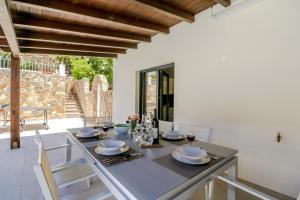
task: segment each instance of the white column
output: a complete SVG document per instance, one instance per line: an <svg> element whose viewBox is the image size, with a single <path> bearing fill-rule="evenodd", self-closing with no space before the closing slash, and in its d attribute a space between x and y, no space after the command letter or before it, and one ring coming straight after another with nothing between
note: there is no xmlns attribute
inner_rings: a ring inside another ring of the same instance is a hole
<svg viewBox="0 0 300 200"><path fill-rule="evenodd" d="M59 76L65 76L66 75L65 72L65 64L61 63L59 65Z"/></svg>

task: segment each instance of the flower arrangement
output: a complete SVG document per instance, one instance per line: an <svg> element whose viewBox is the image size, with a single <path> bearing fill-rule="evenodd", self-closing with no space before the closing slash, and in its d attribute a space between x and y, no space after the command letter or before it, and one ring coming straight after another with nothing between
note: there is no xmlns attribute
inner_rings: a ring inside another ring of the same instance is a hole
<svg viewBox="0 0 300 200"><path fill-rule="evenodd" d="M128 118L131 131L134 131L136 128L137 124L140 119L140 118L139 114L132 114L134 115L129 115Z"/></svg>
<svg viewBox="0 0 300 200"><path fill-rule="evenodd" d="M129 121L133 120L136 121L140 120L140 115L138 114L132 114L134 115L129 115L128 118Z"/></svg>

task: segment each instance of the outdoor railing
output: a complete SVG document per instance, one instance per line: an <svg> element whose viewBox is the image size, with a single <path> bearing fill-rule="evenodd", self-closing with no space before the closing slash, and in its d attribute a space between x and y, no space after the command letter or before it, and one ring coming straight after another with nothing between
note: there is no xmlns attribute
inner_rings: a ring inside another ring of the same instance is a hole
<svg viewBox="0 0 300 200"><path fill-rule="evenodd" d="M21 60L20 66L20 70L33 71L41 72L51 74L57 74L58 72L58 64L51 64L39 63L31 61L30 62ZM11 65L11 60L8 58L4 58L0 59L0 69L6 68L9 69Z"/></svg>

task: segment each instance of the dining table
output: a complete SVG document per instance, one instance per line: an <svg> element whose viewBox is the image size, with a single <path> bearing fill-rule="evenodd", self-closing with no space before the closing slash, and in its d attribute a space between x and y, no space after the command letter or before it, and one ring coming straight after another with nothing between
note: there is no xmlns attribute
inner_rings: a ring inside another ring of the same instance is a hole
<svg viewBox="0 0 300 200"><path fill-rule="evenodd" d="M102 139L100 136L92 139L86 139L78 138L77 135L83 128L74 128L72 129L67 129L67 143L69 144L66 151L66 161L72 161L72 146L78 147L89 164L109 190L112 192L117 199L132 200L147 200L188 199L195 191L199 190L212 181L216 176L221 175L226 171L228 177L234 180L237 178L238 162L237 150L215 144L198 141L197 140L190 144L186 141L172 141L160 139L161 148L142 148L135 142L130 134L119 134L112 128L106 133L110 138L123 141L130 147L130 151L141 153L141 157L125 160L122 162L107 166L94 150ZM208 164L202 165L191 165L182 163L172 158L172 154L178 147L183 145L191 145L194 147L199 147L207 151L209 155L219 155L218 159L212 159ZM228 185L227 198L231 200L235 200L235 188Z"/></svg>

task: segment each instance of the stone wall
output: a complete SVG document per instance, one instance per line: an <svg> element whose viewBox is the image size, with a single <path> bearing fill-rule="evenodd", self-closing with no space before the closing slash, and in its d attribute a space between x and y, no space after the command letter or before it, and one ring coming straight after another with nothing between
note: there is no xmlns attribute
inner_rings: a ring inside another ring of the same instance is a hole
<svg viewBox="0 0 300 200"><path fill-rule="evenodd" d="M44 74L39 72L25 71L21 71L21 81L20 88L21 102L21 106L36 106L40 107L49 106L53 110L48 113L49 118L64 118L64 104L65 98L66 82L72 81L72 79L55 75ZM10 96L10 69L0 69L0 104L10 102L9 96ZM25 118L36 119L42 119L43 117L42 113L32 112L21 112L21 117L27 119Z"/></svg>
<svg viewBox="0 0 300 200"><path fill-rule="evenodd" d="M74 84L74 88L73 88L76 93L81 105L82 109L84 113L84 116L89 117L110 117L112 114L112 90L108 90L108 85L106 77L103 75L98 75L94 78L91 89L89 87L89 80L88 78L84 78L80 80L75 81Z"/></svg>

